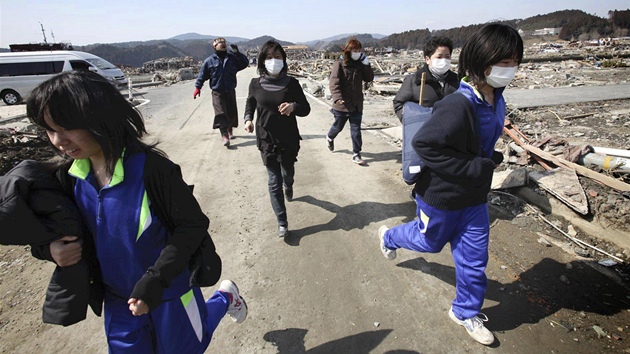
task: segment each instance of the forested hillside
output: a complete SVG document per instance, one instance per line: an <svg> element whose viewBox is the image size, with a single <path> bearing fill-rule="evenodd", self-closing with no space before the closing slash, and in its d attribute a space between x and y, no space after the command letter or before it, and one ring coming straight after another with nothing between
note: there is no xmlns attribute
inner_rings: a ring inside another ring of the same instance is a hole
<svg viewBox="0 0 630 354"><path fill-rule="evenodd" d="M610 11L607 18L603 18L588 14L580 10L566 10L535 16L525 19L517 19L500 22L511 26L522 31L524 37L529 36L534 30L546 28L560 28L558 38L564 40L585 40L606 37L628 36L630 32L630 10ZM203 60L212 53L212 49L207 39L194 39L182 40L173 38L169 40L92 45L83 47L75 47L75 49L93 53L119 65L128 65L139 67L145 62L165 57L176 57L191 56L197 60ZM360 34L353 36L361 41L364 47L391 47L395 49L422 49L425 42L430 36L443 35L452 39L455 47L461 47L465 41L468 35L484 24L477 24L455 28L435 30L423 29L417 29L393 34L382 39L378 39L369 34ZM242 52L252 48L258 48L266 41L274 37L262 36L251 40L237 42ZM348 39L345 38L326 43L317 43L314 48L332 51L339 51ZM276 39L283 45L290 45L294 43Z"/></svg>

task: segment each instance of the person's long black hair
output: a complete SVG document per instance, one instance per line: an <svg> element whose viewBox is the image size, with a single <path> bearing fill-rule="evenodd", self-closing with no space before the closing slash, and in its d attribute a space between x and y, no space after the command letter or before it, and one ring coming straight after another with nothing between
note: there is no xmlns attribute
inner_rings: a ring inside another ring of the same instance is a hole
<svg viewBox="0 0 630 354"><path fill-rule="evenodd" d="M151 150L164 155L155 145L148 145L141 140L147 133L142 116L109 80L96 73L83 70L75 70L61 73L47 80L39 85L32 91L27 100L27 115L33 123L47 130L53 130L45 121L46 115L58 125L68 130L81 129L87 130L101 146L107 165L108 172L112 174L116 161L121 157L124 149L130 153Z"/></svg>

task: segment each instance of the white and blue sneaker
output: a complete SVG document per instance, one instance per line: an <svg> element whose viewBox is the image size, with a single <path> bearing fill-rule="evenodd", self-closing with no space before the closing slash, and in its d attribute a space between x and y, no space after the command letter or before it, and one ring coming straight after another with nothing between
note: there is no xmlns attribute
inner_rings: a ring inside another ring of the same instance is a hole
<svg viewBox="0 0 630 354"><path fill-rule="evenodd" d="M488 320L487 316L481 312L477 316L462 320L459 319L455 316L451 307L449 310L449 317L456 323L460 325L465 327L469 335L478 342L485 345L489 345L493 343L495 339L494 335L484 326L483 322L487 322Z"/></svg>
<svg viewBox="0 0 630 354"><path fill-rule="evenodd" d="M386 247L384 243L384 239L385 233L389 228L387 226L383 225L379 228L378 233L380 244L380 249L385 258L390 259L388 260L393 260L396 258L397 254L396 255L396 250L391 250Z"/></svg>

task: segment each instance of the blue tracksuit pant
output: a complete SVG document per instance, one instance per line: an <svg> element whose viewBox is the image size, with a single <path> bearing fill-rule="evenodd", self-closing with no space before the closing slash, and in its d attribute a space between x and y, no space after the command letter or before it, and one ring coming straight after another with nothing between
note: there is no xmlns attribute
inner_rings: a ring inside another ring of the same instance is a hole
<svg viewBox="0 0 630 354"><path fill-rule="evenodd" d="M386 232L384 238L384 243L386 247L392 250L403 248L419 252L439 253L448 241L450 244L456 272L456 297L452 304L454 314L461 320L476 316L482 307L487 287L487 278L485 274L485 270L488 260L489 226L489 215L487 203L458 210L443 210L432 207L423 202L420 197L416 195L417 213L418 218L411 222L394 227Z"/></svg>
<svg viewBox="0 0 630 354"><path fill-rule="evenodd" d="M230 299L228 294L215 291L211 298L204 302L200 288L192 288L191 291L181 297L163 303L149 314L140 316L133 316L128 308L127 299L121 298L106 292L104 311L105 328L110 354L143 354L202 353L207 349L214 331L227 311Z"/></svg>

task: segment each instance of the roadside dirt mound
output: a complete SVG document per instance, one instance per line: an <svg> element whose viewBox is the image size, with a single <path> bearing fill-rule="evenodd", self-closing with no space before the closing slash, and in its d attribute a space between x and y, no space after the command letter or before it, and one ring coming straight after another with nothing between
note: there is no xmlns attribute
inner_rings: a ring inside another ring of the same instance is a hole
<svg viewBox="0 0 630 354"><path fill-rule="evenodd" d="M4 175L23 160L30 159L40 161L45 161L57 155L43 136L34 134L25 134L7 131L5 136L5 134L0 133L0 175Z"/></svg>

